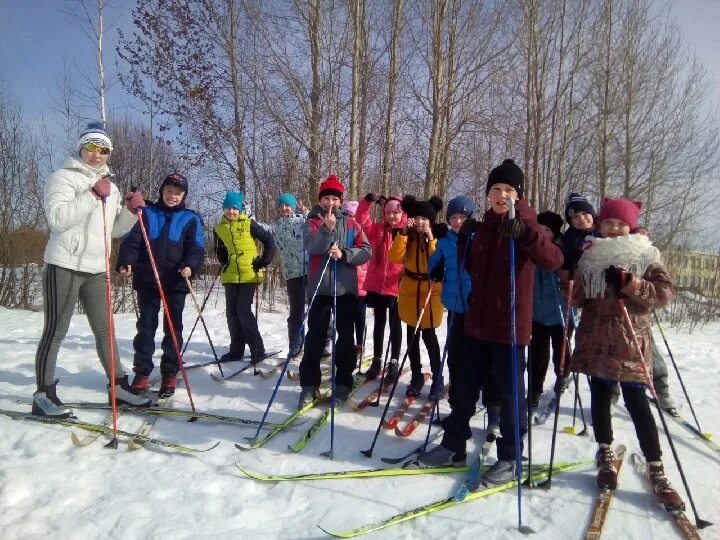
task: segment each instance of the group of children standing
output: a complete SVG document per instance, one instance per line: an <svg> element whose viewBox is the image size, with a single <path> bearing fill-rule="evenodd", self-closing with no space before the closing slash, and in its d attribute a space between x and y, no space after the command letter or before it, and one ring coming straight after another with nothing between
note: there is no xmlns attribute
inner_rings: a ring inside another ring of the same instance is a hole
<svg viewBox="0 0 720 540"><path fill-rule="evenodd" d="M658 252L638 223L642 204L626 199L605 199L598 214L585 198L572 192L565 208L566 233L562 234L563 218L552 212L535 213L524 198L524 173L511 159L490 171L486 187L489 207L480 220L473 219L475 203L461 195L448 201L444 224L436 223L442 200L368 194L359 202L344 200L345 188L333 174L320 185L317 204L309 211L288 192L277 197L278 219L265 227L249 217L242 193L227 193L223 202L224 215L212 231L225 289L230 351L221 360L241 360L247 344L254 364L265 359L265 347L251 308L254 294L275 254L279 250L290 306L287 322L289 356L301 356L299 408L318 397L321 378L320 362L333 316L336 362L335 399L347 400L364 337L365 308L374 309L373 359L364 377L377 378L385 364L385 379L397 380L404 322L411 373L406 396L419 396L424 386L419 344L421 338L428 353L431 371L430 400L439 401L445 390L440 348L435 331L448 311L447 350L451 412L443 421L443 443L417 456L416 466L465 465L471 421L481 389L493 423L499 423L498 460L483 476L486 483L504 483L515 476L515 448L526 434L525 349L529 346L532 375L527 397L531 408L539 403L552 348L558 394L564 390L569 372L589 375L593 426L597 443L598 487L613 489L617 486L611 417L613 395L619 383L656 491L668 508L685 507L664 474L657 428L648 404L646 373L652 373L653 343L650 328L650 311L665 306L673 297L673 285ZM182 344L182 314L191 279L202 266L206 252L201 218L185 206L189 183L181 174L171 174L162 181L157 202L143 201L138 191L127 195L126 207L142 217L123 238L116 269L133 280L139 303L132 386L119 374L120 397L130 404L148 405L141 394L148 390L161 300L165 302L171 321L164 318L159 397L172 397L177 383L178 349ZM78 142L81 162L73 161L83 188L75 200L59 192L69 181L59 173L45 195L50 204L83 204L94 212L112 193L112 183L102 176L112 144L102 130L94 129L91 139ZM52 347L43 345L38 351L38 388L32 409L38 414L69 414L54 392ZM57 343L63 338L47 322L42 343ZM575 329L575 347L571 354L565 338ZM520 441L515 441L514 413L518 413ZM56 250L45 253L53 272ZM513 358L519 365L520 377L513 382ZM371 218L372 204L379 205L380 220ZM581 308L579 323L568 312ZM514 305L511 301L511 271L514 275ZM383 354L386 324L390 335ZM145 243L149 241L157 275ZM48 281L45 294L50 299L52 282ZM307 303L307 332L302 324Z"/></svg>

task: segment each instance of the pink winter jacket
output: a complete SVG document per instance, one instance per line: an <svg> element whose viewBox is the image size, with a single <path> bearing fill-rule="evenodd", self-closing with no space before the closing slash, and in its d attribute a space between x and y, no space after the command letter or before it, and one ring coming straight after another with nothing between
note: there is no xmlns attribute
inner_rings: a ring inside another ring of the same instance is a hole
<svg viewBox="0 0 720 540"><path fill-rule="evenodd" d="M372 220L370 213L371 203L363 199L359 203L356 214L355 219L361 226L367 237L372 249L371 259L368 263L367 272L364 282L364 290L387 296L398 296L399 283L403 270L403 265L390 262L388 258L388 252L392 246L394 233L401 231L406 221L406 214L395 229L383 221L379 223ZM360 280L360 272L358 268L358 280Z"/></svg>

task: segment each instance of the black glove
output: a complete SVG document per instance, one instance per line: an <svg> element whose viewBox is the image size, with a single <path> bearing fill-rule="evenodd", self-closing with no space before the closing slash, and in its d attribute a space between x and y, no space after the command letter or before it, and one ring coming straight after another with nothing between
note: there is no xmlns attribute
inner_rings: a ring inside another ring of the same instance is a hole
<svg viewBox="0 0 720 540"><path fill-rule="evenodd" d="M429 273L429 278L435 282L439 282L443 281L444 277L444 265L438 263Z"/></svg>
<svg viewBox="0 0 720 540"><path fill-rule="evenodd" d="M262 269L266 267L266 265L262 260L260 257L255 257L253 260L251 265L254 272L257 273Z"/></svg>
<svg viewBox="0 0 720 540"><path fill-rule="evenodd" d="M498 231L502 237L505 237L515 239L524 239L529 233L529 229L525 223L518 218L503 220L498 227Z"/></svg>
<svg viewBox="0 0 720 540"><path fill-rule="evenodd" d="M381 206L385 204L387 200L387 197L383 195L379 195L375 200L376 204L381 205Z"/></svg>
<svg viewBox="0 0 720 540"><path fill-rule="evenodd" d="M459 233L463 235L468 236L475 233L478 229L480 222L472 218L467 218L463 223L459 231Z"/></svg>
<svg viewBox="0 0 720 540"><path fill-rule="evenodd" d="M633 274L621 268L613 266L611 266L605 269L605 280L608 286L612 287L616 295L621 295L621 289L625 287L633 278Z"/></svg>
<svg viewBox="0 0 720 540"><path fill-rule="evenodd" d="M365 195L364 199L368 202L372 203L372 202L376 201L376 197L375 194L371 193L369 193Z"/></svg>

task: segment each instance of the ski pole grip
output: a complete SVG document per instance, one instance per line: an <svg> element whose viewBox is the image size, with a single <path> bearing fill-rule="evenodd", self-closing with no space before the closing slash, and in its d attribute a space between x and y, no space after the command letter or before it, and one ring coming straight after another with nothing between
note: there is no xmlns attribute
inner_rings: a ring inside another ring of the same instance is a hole
<svg viewBox="0 0 720 540"><path fill-rule="evenodd" d="M513 198L509 197L507 201L507 202L509 206L509 219L515 219L515 202Z"/></svg>

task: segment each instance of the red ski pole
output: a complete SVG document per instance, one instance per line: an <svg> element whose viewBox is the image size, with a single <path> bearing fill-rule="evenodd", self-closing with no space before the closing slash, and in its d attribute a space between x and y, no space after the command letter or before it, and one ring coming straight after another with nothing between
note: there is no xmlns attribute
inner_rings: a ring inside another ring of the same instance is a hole
<svg viewBox="0 0 720 540"><path fill-rule="evenodd" d="M117 426L117 410L115 380L115 344L114 321L112 305L112 287L110 277L110 251L107 236L107 215L106 217L107 205L106 198L102 197L103 232L105 259L106 299L108 318L108 333L109 345L110 367L110 387L113 429L113 438L105 447L118 449Z"/></svg>
<svg viewBox="0 0 720 540"><path fill-rule="evenodd" d="M181 352L170 313L153 254L150 242L143 219L143 213L142 208L138 208L138 221L147 251L149 259L161 299L165 316L170 330L173 346L177 356L179 367L181 371L190 402L191 410L195 413L195 409L188 378L186 372Z"/></svg>

